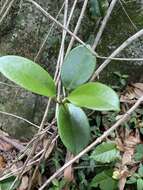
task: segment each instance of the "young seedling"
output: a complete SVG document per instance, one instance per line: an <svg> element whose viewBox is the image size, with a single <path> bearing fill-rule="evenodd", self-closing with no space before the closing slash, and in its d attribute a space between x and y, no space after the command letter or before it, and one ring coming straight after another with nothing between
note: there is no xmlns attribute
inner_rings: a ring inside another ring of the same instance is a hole
<svg viewBox="0 0 143 190"><path fill-rule="evenodd" d="M62 96L60 103L57 99L56 86L53 80L46 70L45 70L40 66L32 61L28 59L23 57L10 55L0 57L0 72L9 79L27 90L44 96L51 97L54 101L58 102L58 107L56 115L57 119L58 129L60 137L63 143L69 151L76 155L78 153L84 148L86 147L90 140L90 127L88 119L82 108L101 111L119 111L119 100L118 96L114 90L107 86L101 83L97 82L87 82L90 78L95 70L96 62L96 57L92 55L92 54L88 48L84 46L78 46L71 51L66 57L64 61L63 65L61 69L61 78L63 86L65 87L67 96L62 99Z"/></svg>

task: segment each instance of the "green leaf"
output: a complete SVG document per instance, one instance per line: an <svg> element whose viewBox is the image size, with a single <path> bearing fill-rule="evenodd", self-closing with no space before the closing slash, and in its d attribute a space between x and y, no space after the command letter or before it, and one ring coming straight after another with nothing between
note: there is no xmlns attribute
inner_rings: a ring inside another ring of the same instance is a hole
<svg viewBox="0 0 143 190"><path fill-rule="evenodd" d="M101 7L98 0L91 0L89 1L90 3L90 11L93 18L96 17L101 17L102 15Z"/></svg>
<svg viewBox="0 0 143 190"><path fill-rule="evenodd" d="M85 47L83 46L79 46L75 48L67 55L67 56L64 61L64 63L61 70L61 76L63 84L64 85L66 89L70 90L75 88L80 85L86 82L91 76L92 75L95 68L96 60L95 56L91 55L93 54Z"/></svg>
<svg viewBox="0 0 143 190"><path fill-rule="evenodd" d="M143 160L143 144L138 144L136 147L134 157L135 161L139 161Z"/></svg>
<svg viewBox="0 0 143 190"><path fill-rule="evenodd" d="M143 181L140 177L137 181L137 190L143 190Z"/></svg>
<svg viewBox="0 0 143 190"><path fill-rule="evenodd" d="M71 104L66 104L64 105L59 105L57 113L57 118L59 134L61 139L63 143L67 148L69 150L74 154L76 154L80 152L89 142L90 138L90 128L88 120L84 112L79 108Z"/></svg>
<svg viewBox="0 0 143 190"><path fill-rule="evenodd" d="M138 170L138 174L141 176L139 177L143 177L143 165L141 163Z"/></svg>
<svg viewBox="0 0 143 190"><path fill-rule="evenodd" d="M0 181L0 190L8 190L11 186L13 183L15 179L15 177L13 176L4 180ZM13 190L15 190L18 185L19 185L19 181L17 182L16 183L12 189Z"/></svg>
<svg viewBox="0 0 143 190"><path fill-rule="evenodd" d="M109 87L101 83L95 82L97 83L91 82L88 83L80 86L78 88L71 92L67 98L70 102L78 106L87 108L95 110L103 111L118 110L119 110L119 100L118 96L115 91L114 91Z"/></svg>
<svg viewBox="0 0 143 190"><path fill-rule="evenodd" d="M120 158L120 153L117 149L115 144L110 142L106 143L103 143L97 146L94 151L93 151L91 155L91 159L93 159L98 162L105 163L109 163L116 160Z"/></svg>
<svg viewBox="0 0 143 190"><path fill-rule="evenodd" d="M127 180L126 184L133 184L137 182L137 178L136 178L133 176L132 176Z"/></svg>
<svg viewBox="0 0 143 190"><path fill-rule="evenodd" d="M47 71L46 71L40 66L32 61L28 59L23 57L10 55L11 56L4 56L0 57L0 72L4 75L9 79L17 84L30 91L41 95L48 96L52 97L56 95L56 90L54 82L50 76Z"/></svg>
<svg viewBox="0 0 143 190"><path fill-rule="evenodd" d="M98 187L99 184L101 190L110 190L108 189L112 190L117 189L117 181L112 178L112 173L114 173L110 170L106 170L108 171L104 171L96 175L92 180L90 184L90 187L96 187L94 188Z"/></svg>
<svg viewBox="0 0 143 190"><path fill-rule="evenodd" d="M88 1L90 2L90 11L93 18L100 17L104 16L104 15L106 12L109 4L107 0L92 0Z"/></svg>
<svg viewBox="0 0 143 190"><path fill-rule="evenodd" d="M139 128L141 134L143 135L143 128Z"/></svg>

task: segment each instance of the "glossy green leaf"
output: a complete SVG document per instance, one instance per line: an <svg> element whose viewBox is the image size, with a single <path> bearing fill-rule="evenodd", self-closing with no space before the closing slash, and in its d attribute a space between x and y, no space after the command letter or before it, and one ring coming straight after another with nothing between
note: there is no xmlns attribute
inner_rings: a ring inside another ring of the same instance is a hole
<svg viewBox="0 0 143 190"><path fill-rule="evenodd" d="M90 2L90 11L93 18L96 17L101 17L102 15L102 9L100 4L98 0L92 0L88 1Z"/></svg>
<svg viewBox="0 0 143 190"><path fill-rule="evenodd" d="M80 86L78 88L71 92L67 98L70 102L78 106L87 108L95 110L104 111L115 110L119 111L119 100L118 96L114 90L113 90L109 87L101 83L95 82L97 83L91 82L88 83Z"/></svg>
<svg viewBox="0 0 143 190"><path fill-rule="evenodd" d="M54 82L50 76L47 71L45 71L42 67L30 60L26 58L18 56L14 56L12 55L10 56L4 56L0 57L0 72L9 79L17 84L30 91L41 95L48 96L52 97L56 95L56 90Z"/></svg>
<svg viewBox="0 0 143 190"><path fill-rule="evenodd" d="M116 160L120 158L120 152L116 149L116 145L114 143L108 142L110 143L103 143L97 146L94 151L93 151L91 155L91 159L92 159L98 162L105 163L109 163Z"/></svg>
<svg viewBox="0 0 143 190"><path fill-rule="evenodd" d="M83 46L79 46L75 48L67 55L67 56L64 61L64 63L61 70L61 76L63 84L67 90L73 89L82 84L86 82L91 76L95 68L96 60L95 56L91 55L93 54L85 47Z"/></svg>
<svg viewBox="0 0 143 190"><path fill-rule="evenodd" d="M112 175L113 171L108 169L108 170L103 171L95 176L92 180L90 184L90 187L95 187L97 188L99 184L100 189L103 190L113 190L117 189L117 181L112 178Z"/></svg>
<svg viewBox="0 0 143 190"><path fill-rule="evenodd" d="M126 184L133 184L137 182L137 178L136 178L133 176L132 176L127 180Z"/></svg>
<svg viewBox="0 0 143 190"><path fill-rule="evenodd" d="M138 170L138 174L141 176L139 177L143 177L143 165L141 163Z"/></svg>
<svg viewBox="0 0 143 190"><path fill-rule="evenodd" d="M101 17L103 17L105 14L107 10L109 5L108 0L91 0L89 1L90 5L90 10L92 18Z"/></svg>
<svg viewBox="0 0 143 190"><path fill-rule="evenodd" d="M15 179L15 177L13 176L11 177L10 177L4 180L0 181L0 190L6 190L10 189L10 188L13 183ZM13 190L15 190L18 186L20 181L17 181L12 189Z"/></svg>
<svg viewBox="0 0 143 190"><path fill-rule="evenodd" d="M137 190L143 190L143 179L139 178L137 181Z"/></svg>
<svg viewBox="0 0 143 190"><path fill-rule="evenodd" d="M63 143L67 148L69 150L74 154L76 154L80 152L89 142L90 138L90 128L88 120L84 112L79 108L71 104L64 104L66 105L61 105L58 107L57 116L58 128L60 137Z"/></svg>
<svg viewBox="0 0 143 190"><path fill-rule="evenodd" d="M135 151L134 158L136 161L140 161L143 160L143 144L140 144L136 145Z"/></svg>

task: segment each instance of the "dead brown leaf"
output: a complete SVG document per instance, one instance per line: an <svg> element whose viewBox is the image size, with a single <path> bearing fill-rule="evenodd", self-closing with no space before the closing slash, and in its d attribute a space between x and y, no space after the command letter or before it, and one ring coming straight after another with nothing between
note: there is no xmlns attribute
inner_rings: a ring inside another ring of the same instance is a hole
<svg viewBox="0 0 143 190"><path fill-rule="evenodd" d="M41 186L42 184L42 175L39 170L40 169L36 170L35 178L33 179L32 183L31 190L34 190L37 186L37 185Z"/></svg>
<svg viewBox="0 0 143 190"><path fill-rule="evenodd" d="M64 178L67 182L71 182L74 181L73 169L72 165L68 166L64 171ZM66 161L66 163L72 159L74 157L73 154L72 154L69 152L67 152L66 159L65 163ZM64 188L64 190L69 190L68 186L66 185Z"/></svg>
<svg viewBox="0 0 143 190"><path fill-rule="evenodd" d="M142 95L143 97L143 83L134 83L128 86L127 87L124 93L123 94L122 96L121 94L120 101L123 102L132 103L132 100L134 104L134 101L133 100L139 99Z"/></svg>
<svg viewBox="0 0 143 190"><path fill-rule="evenodd" d="M73 181L74 179L73 172L73 168L71 164L70 166L65 169L64 172L64 178L69 182ZM71 160L74 156L69 152L67 152L66 159L66 163Z"/></svg>
<svg viewBox="0 0 143 190"><path fill-rule="evenodd" d="M141 89L139 90L143 91L143 83L133 83L132 86L134 86L136 88Z"/></svg>
<svg viewBox="0 0 143 190"><path fill-rule="evenodd" d="M22 177L21 183L18 189L19 190L25 190L29 187L28 186L29 179L27 175L26 175Z"/></svg>
<svg viewBox="0 0 143 190"><path fill-rule="evenodd" d="M55 142L51 143L47 151L46 150L45 159L49 158L49 157L52 152L55 145Z"/></svg>
<svg viewBox="0 0 143 190"><path fill-rule="evenodd" d="M122 132L121 131L120 138L118 137L116 140L117 148L118 146L119 150L123 152L122 159L119 165L119 190L124 190L125 185L127 177L130 175L130 171L128 171L128 166L132 166L132 165L134 162L133 158L136 145L140 143L141 143L141 141L139 133L137 129L136 130L134 133L126 129L125 131L124 129L124 133Z"/></svg>
<svg viewBox="0 0 143 190"><path fill-rule="evenodd" d="M2 155L0 155L0 170L4 169L6 166L6 161Z"/></svg>
<svg viewBox="0 0 143 190"><path fill-rule="evenodd" d="M119 181L119 190L124 190L125 184L126 184L126 180L127 176L125 177L121 177Z"/></svg>
<svg viewBox="0 0 143 190"><path fill-rule="evenodd" d="M6 142L0 138L0 150L3 151L10 151L13 147L11 144Z"/></svg>
<svg viewBox="0 0 143 190"><path fill-rule="evenodd" d="M141 142L138 130L136 130L135 134L131 133L128 135L124 141L124 153L122 159L122 165L126 165L132 163L132 160L134 153L136 145L140 143Z"/></svg>

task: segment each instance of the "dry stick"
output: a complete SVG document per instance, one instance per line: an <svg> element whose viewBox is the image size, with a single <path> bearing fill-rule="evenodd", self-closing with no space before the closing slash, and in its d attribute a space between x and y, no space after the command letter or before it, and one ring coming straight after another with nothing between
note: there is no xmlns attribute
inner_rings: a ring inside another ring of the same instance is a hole
<svg viewBox="0 0 143 190"><path fill-rule="evenodd" d="M70 13L66 26L68 28L73 15L77 2L77 0L75 0L71 9ZM60 80L60 76L61 72L60 70L62 63L62 61L60 66L59 67L58 73L59 72L58 74L57 72L57 76L56 81L59 81ZM65 37L67 33L65 30Z"/></svg>
<svg viewBox="0 0 143 190"><path fill-rule="evenodd" d="M38 139L34 142L33 147L28 157L23 166L23 171L22 171L20 176L19 174L19 178L21 178L22 174L23 176L24 166L25 168L27 164L31 157L31 155L32 157L34 153L36 148L37 148L38 142L39 142L39 138L36 138ZM44 115L41 123L39 129L38 133L42 131L46 118L49 110L50 102L51 104L51 99L49 99L46 109L44 113Z"/></svg>
<svg viewBox="0 0 143 190"><path fill-rule="evenodd" d="M55 124L55 119L50 125L49 123L49 127L48 127L41 132L41 133L37 134L37 136L35 135L34 139L31 140L26 147L24 147L23 153L24 151L23 155L20 156L20 157L15 160L12 164L12 165L19 160L21 160L24 156L24 155L28 155L29 154L29 150L31 149L28 149L31 143L33 143L34 140L35 142L35 140L38 136L43 134L44 133L46 133L49 128L53 125ZM36 157L37 159L37 155L38 156L44 152L44 150L42 150L32 158L33 161ZM6 178L5 179L9 177L7 176L11 174L10 173L3 176L2 178ZM11 166L10 164L9 169ZM53 141L52 142L53 144ZM1 177L0 179L1 180Z"/></svg>
<svg viewBox="0 0 143 190"><path fill-rule="evenodd" d="M83 6L78 20L75 28L73 34L76 35L77 35L78 31L80 27L81 23L82 20L87 6L88 2L88 0L84 0ZM66 54L68 54L72 47L75 39L76 38L72 37L68 47L67 50Z"/></svg>
<svg viewBox="0 0 143 190"><path fill-rule="evenodd" d="M63 31L63 35L62 39L61 46L59 53L57 64L55 75L54 79L55 79L58 86L58 98L60 95L60 80L59 82L56 78L57 73L58 75L58 66L59 68L62 64L64 55L64 48L65 38L67 33L64 29ZM36 175L37 171L39 167L39 165L41 161L44 157L46 153L47 148L48 148L50 144L49 142L47 146L46 146L45 150L41 156L35 170L34 171L31 181L29 185L29 186L28 190L30 190L31 186L32 186L32 182L34 179ZM67 15L68 5L68 0L65 0L65 6L64 21L64 26L66 26ZM68 24L69 24L72 17L73 12L77 1L75 1L71 10L71 12L68 20ZM52 142L52 137L51 140Z"/></svg>
<svg viewBox="0 0 143 190"><path fill-rule="evenodd" d="M28 187L28 190L30 190L32 185L32 183L36 176L39 166L39 165L41 162L41 161L44 157L46 153L46 151L51 143L52 141L52 136L50 140L50 141L45 148L45 150L41 156L39 161L34 171ZM66 32L67 31L63 30L63 35L62 39L61 46L58 59L57 64L57 70L59 65L60 65L60 61L63 61L64 51L64 46L66 34ZM68 9L68 0L65 0L65 1L64 5L65 4L64 19L64 26L66 26L67 15ZM60 92L58 89L58 94L60 97ZM56 71L55 73L55 79L56 77ZM54 135L55 137L55 134Z"/></svg>
<svg viewBox="0 0 143 190"><path fill-rule="evenodd" d="M35 150L37 147L39 140L39 138L37 138L34 143L33 146L33 147L28 156L25 162L24 163L24 164L20 172L10 187L9 190L12 190L14 186L18 179L22 179L21 178L24 172L25 168L26 168L29 161L33 155L35 151ZM40 133L43 128L44 124L44 123L46 119L50 104L51 100L50 98L48 102L48 103L46 107L46 108L42 121L40 125L38 133L39 131Z"/></svg>
<svg viewBox="0 0 143 190"><path fill-rule="evenodd" d="M48 33L41 46L35 58L34 57L34 61L37 61L38 57L40 54L49 36L55 24L55 23L54 21ZM64 6L64 2L56 17L57 19L62 10ZM47 129L43 131L43 132L42 134L40 130L39 132L37 133L41 135L40 136L44 134L47 132ZM49 108L50 104L51 100L49 99L47 103L47 104ZM37 135L38 138L39 136L40 135ZM34 140L33 143L35 140L34 138ZM47 111L48 113L48 110ZM55 124L55 121L54 122ZM53 126L53 123L52 124ZM51 124L50 125L51 127Z"/></svg>
<svg viewBox="0 0 143 190"><path fill-rule="evenodd" d="M24 164L23 169L21 171L21 175L17 176L20 178L21 178L23 172L25 167L26 167L27 164L30 159L30 158L32 155L33 154L34 154L38 141L39 140L37 140L34 145L34 146L29 155L25 163ZM41 123L40 127L40 129L38 125L39 131L40 133L43 128L44 124L44 123L46 119L46 117L48 113L49 108L51 101L51 99L49 99L48 104L46 108L46 109L43 119ZM14 182L10 188L11 190L12 188L12 187L14 184ZM35 62L36 60L38 56L36 56L35 58ZM19 178L15 179L17 180Z"/></svg>
<svg viewBox="0 0 143 190"><path fill-rule="evenodd" d="M40 157L35 169L29 183L28 188L27 190L30 190L32 186L33 180L35 179L37 172L39 168L39 166L42 160L43 160L48 148L51 144L53 139L54 136L55 138L55 134L53 134L53 135L49 140L49 141L44 149L44 151L43 151L41 156Z"/></svg>
<svg viewBox="0 0 143 190"><path fill-rule="evenodd" d="M0 115L1 114L13 117L21 120L39 129L39 126L35 124L24 118L11 113L6 112L2 111L0 111Z"/></svg>
<svg viewBox="0 0 143 190"><path fill-rule="evenodd" d="M49 133L51 136L51 132L47 131L56 123L56 120L54 120L50 123L49 123L47 127L40 132L36 134L35 134L34 138L29 142L25 148L24 152L25 152L25 153L29 151L29 146L30 148L31 144L33 144L36 139L41 138L39 137L47 133ZM22 155L20 155L19 160L21 160L24 156L24 154Z"/></svg>
<svg viewBox="0 0 143 190"><path fill-rule="evenodd" d="M4 82L0 82L1 85L3 85L14 88L21 88L21 87L14 85L9 84Z"/></svg>
<svg viewBox="0 0 143 190"><path fill-rule="evenodd" d="M55 22L53 22L51 27L49 31L48 32L48 33L45 38L36 56L34 60L35 62L37 60L43 49L47 41L49 36L53 29L55 25ZM57 20L64 6L64 2L63 4L56 17L55 16L56 20Z"/></svg>
<svg viewBox="0 0 143 190"><path fill-rule="evenodd" d="M0 25L2 23L4 19L7 15L14 2L14 0L11 0L11 1L8 6L6 10L2 16L0 20Z"/></svg>
<svg viewBox="0 0 143 190"><path fill-rule="evenodd" d="M10 1L8 0L6 0L0 11L0 17L1 15L4 11L6 8L6 7Z"/></svg>
<svg viewBox="0 0 143 190"><path fill-rule="evenodd" d="M14 182L10 188L10 190L11 190L15 183L17 179L22 177L23 173L24 170L28 162L34 153L39 141L39 137L36 139L34 139L33 144L34 142L33 147L23 166L23 170L22 168L21 172ZM45 112L44 111L44 115L38 132L39 134L42 130L47 116L51 102L51 97L48 101ZM37 55L34 60L36 61L38 57L41 52L41 50L46 42L47 38L46 39L43 43L42 46L39 51ZM62 8L61 8L59 12L61 12ZM42 138L41 135L40 138ZM62 6L63 8L63 5ZM51 33L51 30L50 31ZM48 34L49 36L49 33Z"/></svg>
<svg viewBox="0 0 143 190"><path fill-rule="evenodd" d="M139 29L137 27L128 14L121 0L119 0L119 4L120 3L123 10L130 22L133 26L136 31Z"/></svg>
<svg viewBox="0 0 143 190"><path fill-rule="evenodd" d="M32 145L34 141L40 136L46 133L52 134L48 131L50 129L52 125L54 125L56 121L54 119L53 122L52 122L47 126L49 127L47 127L39 133L35 135L33 139L28 143L23 151L23 154L18 157L17 160L21 160L25 155L29 154L31 143Z"/></svg>
<svg viewBox="0 0 143 190"><path fill-rule="evenodd" d="M0 181L2 181L12 176L13 176L17 175L21 170L22 168L23 167L19 168L10 172L9 173L4 175L5 176L0 177ZM40 160L40 158L36 160L34 159L38 157L36 156L38 156L45 150L42 150L30 160L26 167L26 168L33 165L38 163ZM57 138L57 135L52 141L51 143L55 143L55 142ZM28 168L25 172L28 170L29 170Z"/></svg>
<svg viewBox="0 0 143 190"><path fill-rule="evenodd" d="M47 185L61 173L63 172L65 168L66 168L72 164L80 158L85 154L90 151L93 147L100 143L107 137L122 124L126 121L129 117L137 108L141 103L143 100L143 96L126 112L110 129L109 129L102 135L98 138L92 143L88 146L76 156L67 163L64 165L51 176L39 189L39 190L43 190Z"/></svg>
<svg viewBox="0 0 143 190"><path fill-rule="evenodd" d="M93 50L95 50L101 38L103 32L109 19L113 9L114 9L115 6L117 2L117 0L112 0L112 1L107 11L107 13L102 22L101 27L100 27L96 37L94 43L92 47Z"/></svg>
<svg viewBox="0 0 143 190"><path fill-rule="evenodd" d="M65 43L66 31L64 30L63 29L62 38L61 44L58 57L57 61L57 65L55 75L55 79L54 77L57 86L58 86L59 80L57 80L57 78L59 71L62 60L64 55L63 56L64 52L64 45ZM64 25L62 26L66 27L66 23L67 15L68 5L67 0L65 0L65 5L64 20ZM58 93L57 98L59 101L59 93L60 93L58 89Z"/></svg>
<svg viewBox="0 0 143 190"><path fill-rule="evenodd" d="M94 80L105 67L109 64L111 60L112 59L109 59L114 57L118 54L129 45L135 40L141 36L143 35L143 29L139 31L129 38L118 47L109 57L109 58L106 58L108 59L104 61L102 65L101 63L101 65L95 72L92 78L90 79L93 80Z"/></svg>
<svg viewBox="0 0 143 190"><path fill-rule="evenodd" d="M22 168L21 172L17 177L11 186L9 190L11 190L12 189L14 185L18 178L19 179L22 177L23 173L24 170L27 164L31 157L34 153L39 141L39 138L34 142L33 147L23 166L23 170ZM38 133L41 132L42 128L43 130L44 123L46 119L49 109L49 108L51 101L51 97L48 102L48 105L47 106L42 120ZM43 10L37 3L31 0L27 0L29 1L37 5L35 6L37 7L38 6ZM56 21L58 22L57 19ZM55 21L55 18L54 19ZM41 138L42 140L42 137Z"/></svg>
<svg viewBox="0 0 143 190"><path fill-rule="evenodd" d="M0 181L2 181L12 176L13 176L17 175L21 170L22 168L23 167L19 168L15 170L14 170L7 174L2 177L0 177ZM29 165L25 166L27 167L31 166L39 161L39 159L35 160L37 161L33 161L27 164Z"/></svg>
<svg viewBox="0 0 143 190"><path fill-rule="evenodd" d="M60 74L60 70L63 62L64 56L65 41L65 40L67 33L63 28L62 38L60 50L58 58L58 62L57 66L59 67L59 70L58 70ZM63 26L67 28L68 28L68 24L70 23L70 19L69 18L69 23L67 23L68 8L68 0L65 0L65 7L64 18L64 22ZM58 91L57 98L59 101L60 95L61 84L60 80L56 79L56 83L58 87ZM70 18L72 18L71 16ZM58 77L58 74L57 75Z"/></svg>
<svg viewBox="0 0 143 190"><path fill-rule="evenodd" d="M74 34L74 33L70 31L67 27L65 27L58 21L46 11L42 8L39 4L32 0L26 0L36 6L45 16L49 18L53 21L59 26L66 31L80 43L88 48L87 44L84 43L80 38L75 35ZM96 52L95 52L91 50L96 56L97 56Z"/></svg>
<svg viewBox="0 0 143 190"><path fill-rule="evenodd" d="M88 45L85 43L78 37L67 28L65 27L58 21L52 16L42 8L39 4L32 0L25 0L31 3L37 7L45 16L53 21L59 26L66 31L80 43L89 49L93 54L94 55L98 58L101 59L117 60L122 61L143 61L143 58L121 58L109 57L103 56L97 55L99 54L92 49L88 47L90 46L86 46Z"/></svg>
<svg viewBox="0 0 143 190"><path fill-rule="evenodd" d="M19 142L18 142L13 139L11 139L5 136L1 135L0 134L0 139L1 139L6 142L10 144L14 147L21 152L23 152L25 148L25 146L24 146Z"/></svg>

